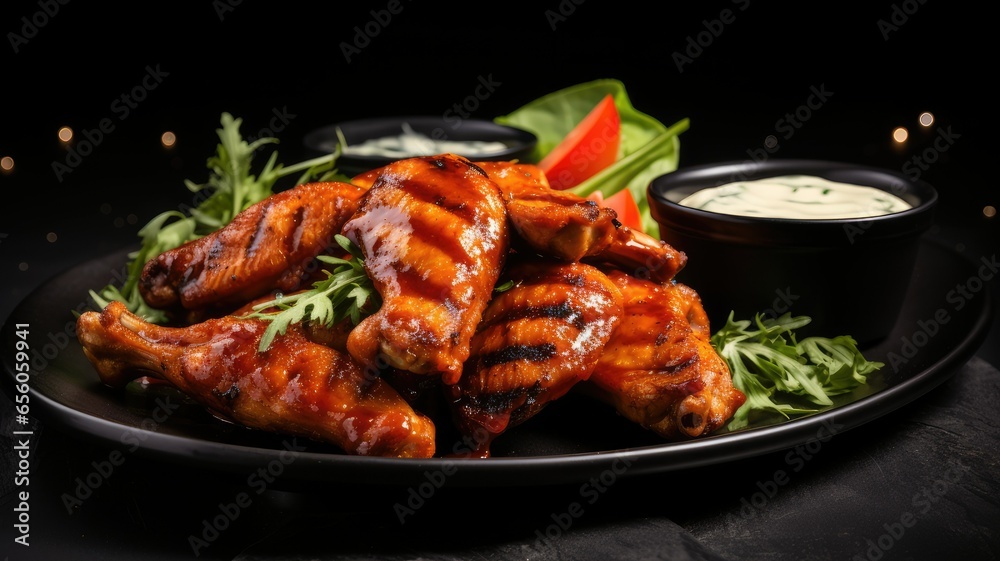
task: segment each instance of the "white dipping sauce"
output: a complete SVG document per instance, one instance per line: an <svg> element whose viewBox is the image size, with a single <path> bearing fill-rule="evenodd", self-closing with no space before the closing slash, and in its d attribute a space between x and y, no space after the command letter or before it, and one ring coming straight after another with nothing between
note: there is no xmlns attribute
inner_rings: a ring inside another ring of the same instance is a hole
<svg viewBox="0 0 1000 561"><path fill-rule="evenodd" d="M344 144L342 152L346 155L374 155L395 158L400 158L435 155L445 153L453 153L466 156L486 155L504 150L507 146L503 142L493 141L460 141L438 140L417 132L407 123L402 123L402 134L372 139L353 145Z"/></svg>
<svg viewBox="0 0 1000 561"><path fill-rule="evenodd" d="M681 200L679 204L693 208L732 215L798 219L834 219L878 216L897 212L911 208L910 204L889 192L872 187L831 181L820 177L804 175L787 175L754 180L740 181L697 191Z"/></svg>

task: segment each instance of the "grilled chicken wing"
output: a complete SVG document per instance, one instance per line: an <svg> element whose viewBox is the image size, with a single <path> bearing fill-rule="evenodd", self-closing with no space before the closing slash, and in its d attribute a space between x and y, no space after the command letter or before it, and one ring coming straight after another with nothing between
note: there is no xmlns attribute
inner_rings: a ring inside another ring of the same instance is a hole
<svg viewBox="0 0 1000 561"><path fill-rule="evenodd" d="M623 302L619 289L597 268L585 264L522 259L513 264L503 277L516 283L512 288L496 295L487 308L472 342L471 354L459 383L446 388L455 421L461 431L480 445L478 454L488 456L490 444L497 435L535 415L549 403L565 394L579 381L586 380L597 363L605 344L622 318Z"/></svg>
<svg viewBox="0 0 1000 561"><path fill-rule="evenodd" d="M263 353L257 352L259 341L268 324L265 320L223 317L184 327L166 327L150 324L128 312L123 304L113 301L101 312L87 311L78 318L77 331L85 353L106 385L120 388L133 379L150 373L164 379L220 416L254 429L305 437L334 444L350 454L371 456L432 457L435 449L435 427L429 419L414 411L395 390L377 377L366 375L362 368L347 355L326 346L310 342L294 324Z"/></svg>
<svg viewBox="0 0 1000 561"><path fill-rule="evenodd" d="M478 161L474 164L484 170L502 190L512 226L518 235L518 239L534 250L567 261L607 262L626 269L635 275L663 282L671 280L686 264L687 256L665 242L625 226L617 221L617 215L613 210L601 207L594 201L582 198L567 191L552 189L543 171L536 165L505 161ZM360 174L352 179L353 183L366 188L372 185L381 172L381 168Z"/></svg>
<svg viewBox="0 0 1000 561"><path fill-rule="evenodd" d="M439 374L446 385L457 382L469 351L470 341L505 262L509 244L506 209L499 189L482 170L464 158L449 154L400 160L382 168L355 215L345 225L342 232L362 249L365 269L383 300L381 308L356 326L348 338L348 351L365 365L378 368L390 366L416 373Z"/></svg>
<svg viewBox="0 0 1000 561"><path fill-rule="evenodd" d="M503 191L512 225L521 239L536 250L569 261L607 262L628 270L634 275L663 282L671 280L686 264L686 255L664 242L620 224L613 210L600 206L594 201L580 197L570 192L551 188L542 170L537 165L498 161L477 163Z"/></svg>
<svg viewBox="0 0 1000 561"><path fill-rule="evenodd" d="M612 336L587 384L588 391L614 405L620 414L668 439L675 440L706 435L721 427L745 401L745 395L733 386L728 366L711 345L708 320L697 293L688 286L678 283L661 284L633 277L613 269L607 275L621 290L625 300L623 322Z"/></svg>
<svg viewBox="0 0 1000 561"><path fill-rule="evenodd" d="M298 289L309 276L309 268L316 256L331 250L341 250L332 238L356 210L365 189L348 183L314 181L275 194L247 208L220 230L161 254L145 264L139 282L140 294L151 307L162 309L182 308L186 310L234 307L273 290L290 291Z"/></svg>

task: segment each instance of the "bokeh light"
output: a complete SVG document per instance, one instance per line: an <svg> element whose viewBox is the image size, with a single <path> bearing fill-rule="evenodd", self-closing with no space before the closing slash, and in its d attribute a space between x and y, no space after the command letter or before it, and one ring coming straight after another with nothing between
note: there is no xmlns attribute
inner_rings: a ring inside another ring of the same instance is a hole
<svg viewBox="0 0 1000 561"><path fill-rule="evenodd" d="M14 167L14 159L9 156L5 156L0 159L0 170L6 173L13 171Z"/></svg>
<svg viewBox="0 0 1000 561"><path fill-rule="evenodd" d="M908 130L904 127L900 126L895 128L892 133L892 137L894 141L898 143L902 143L906 141L909 135Z"/></svg>
<svg viewBox="0 0 1000 561"><path fill-rule="evenodd" d="M983 213L985 217L989 218L993 218L996 216L997 212L996 208L992 205L988 205L983 208Z"/></svg>
<svg viewBox="0 0 1000 561"><path fill-rule="evenodd" d="M929 112L924 112L920 114L918 119L919 123L924 127L929 127L933 124L935 119L933 114Z"/></svg>
<svg viewBox="0 0 1000 561"><path fill-rule="evenodd" d="M169 148L173 146L176 142L176 137L174 133L170 131L165 131L161 136L161 143L165 148Z"/></svg>
<svg viewBox="0 0 1000 561"><path fill-rule="evenodd" d="M58 137L61 142L67 143L71 141L74 135L73 130L69 127L65 126L58 129Z"/></svg>

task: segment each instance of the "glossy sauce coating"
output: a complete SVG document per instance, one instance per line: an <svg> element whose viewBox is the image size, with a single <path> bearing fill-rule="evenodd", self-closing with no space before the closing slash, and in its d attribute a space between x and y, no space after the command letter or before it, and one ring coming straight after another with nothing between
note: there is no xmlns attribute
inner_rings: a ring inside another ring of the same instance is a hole
<svg viewBox="0 0 1000 561"><path fill-rule="evenodd" d="M623 225L618 221L616 212L569 191L552 189L544 173L537 165L506 162L477 162L503 190L511 222L519 238L532 249L565 261L586 261L592 263L611 263L634 274L664 282L673 278L686 264L687 256L663 241Z"/></svg>
<svg viewBox="0 0 1000 561"><path fill-rule="evenodd" d="M457 382L469 351L469 343L506 260L509 243L506 209L498 188L483 171L463 157L447 154L438 156L402 160L381 168L356 214L344 226L343 233L363 250L366 270L383 302L379 310L365 319L349 334L348 347L350 353L364 364L377 368L389 366L417 373L440 375L447 385Z"/></svg>
<svg viewBox="0 0 1000 561"><path fill-rule="evenodd" d="M335 445L352 455L408 457L431 457L435 451L435 427L429 419L412 409L394 389L376 376L369 375L347 355L311 341L294 325L264 353L256 351L268 323L259 319L219 318L186 327L163 327L147 323L127 311L121 302L112 302L101 312L85 312L78 320L78 335L85 353L106 385L120 388L134 378L151 373L167 381L221 417L255 429L310 438Z"/></svg>
<svg viewBox="0 0 1000 561"><path fill-rule="evenodd" d="M622 319L623 304L621 292L599 269L583 263L564 263L538 258L520 258L503 277L515 283L513 287L496 295L487 308L472 343L472 351L459 384L448 388L454 418L465 435L478 442L480 455L488 455L490 444L495 437L539 413L548 403L565 395L574 385L590 376L608 340Z"/></svg>
<svg viewBox="0 0 1000 561"><path fill-rule="evenodd" d="M733 386L728 366L711 345L708 319L696 291L677 282L662 284L636 278L613 269L608 275L625 297L624 319L609 341L589 381L589 387L599 397L614 405L620 414L670 440L697 437L720 428L745 401L745 396Z"/></svg>
<svg viewBox="0 0 1000 561"><path fill-rule="evenodd" d="M348 183L332 182L305 183L276 194L247 208L220 230L158 255L145 264L139 282L140 294L151 307L163 309L178 307L189 310L211 307L238 306L271 290L293 291L299 288L308 277L308 267L317 255L341 249L332 238L356 210L364 189Z"/></svg>

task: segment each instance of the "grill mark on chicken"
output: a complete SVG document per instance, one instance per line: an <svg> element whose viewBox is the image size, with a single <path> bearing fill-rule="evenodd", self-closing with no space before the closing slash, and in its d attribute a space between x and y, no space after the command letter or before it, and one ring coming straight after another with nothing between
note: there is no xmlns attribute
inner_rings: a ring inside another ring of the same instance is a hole
<svg viewBox="0 0 1000 561"><path fill-rule="evenodd" d="M355 185L337 182L317 182L303 184L271 196L247 208L221 229L156 256L144 265L138 285L141 296L152 307L174 312L232 308L275 290L291 291L299 288L308 277L308 269L317 255L340 249L332 238L356 209L365 190Z"/></svg>
<svg viewBox="0 0 1000 561"><path fill-rule="evenodd" d="M695 366L699 359L698 355L692 355L685 360L664 364L658 370L668 375L675 375L681 373L685 370Z"/></svg>
<svg viewBox="0 0 1000 561"><path fill-rule="evenodd" d="M154 374L219 416L251 428L329 443L352 455L425 458L433 456L435 448L435 426L430 419L414 410L389 384L377 377L370 376L346 354L310 340L298 324L291 325L284 336L276 338L267 352L256 350L268 325L267 321L226 316L183 327L167 327L151 324L129 312L121 302L114 301L99 312L84 312L77 320L77 333L85 355L95 368L104 384L119 389L137 377Z"/></svg>
<svg viewBox="0 0 1000 561"><path fill-rule="evenodd" d="M225 402L229 411L233 412L233 405L235 401L239 396L240 392L239 386L234 383L224 392L220 392L216 389L212 388L212 393L220 400Z"/></svg>
<svg viewBox="0 0 1000 561"><path fill-rule="evenodd" d="M410 215L410 224L413 230L413 235L419 242L431 246L440 254L448 256L452 262L469 265L475 262L475 257L468 254L460 239L449 235L447 230L442 229L440 223L444 220L454 218L471 224L475 218L469 216L460 208L435 205L431 202L419 201L422 203L448 213L449 218L442 218L438 212L425 208L418 204L414 205L418 211ZM410 263L407 259L407 265L418 265L415 263Z"/></svg>
<svg viewBox="0 0 1000 561"><path fill-rule="evenodd" d="M407 185L406 197L411 199L415 202L437 206L459 215L468 220L471 214L468 202L472 200L482 199L475 193L470 193L468 198L450 198L446 195L441 193L437 182L414 180Z"/></svg>
<svg viewBox="0 0 1000 561"><path fill-rule="evenodd" d="M518 361L539 362L547 360L555 356L556 352L556 346L552 343L544 343L537 345L510 345L489 353L482 355L479 360L481 366L487 368L514 361Z"/></svg>
<svg viewBox="0 0 1000 561"><path fill-rule="evenodd" d="M252 234L247 241L245 254L247 258L252 258L257 252L265 238L268 230L268 223L274 204L272 199L268 198L264 202L261 212L261 217L257 222ZM221 241L217 241L213 246L213 250L217 250L214 256L218 256L221 253L222 247Z"/></svg>
<svg viewBox="0 0 1000 561"><path fill-rule="evenodd" d="M297 209L293 216L293 222L295 226L292 230L290 234L286 239L290 242L287 246L287 250L292 254L296 253L300 248L307 224L305 218L306 209L304 206Z"/></svg>
<svg viewBox="0 0 1000 561"><path fill-rule="evenodd" d="M461 375L462 366L469 353L469 343L505 261L509 243L505 206L499 188L465 158L451 155L402 159L380 169L377 175L365 174L371 186L358 210L345 225L342 232L360 247L365 257L365 268L384 304L376 313L363 320L348 336L348 351L367 366L385 365L419 374L440 375L445 384L455 384Z"/></svg>
<svg viewBox="0 0 1000 561"><path fill-rule="evenodd" d="M529 408L536 404L544 389L539 381L527 387L521 387L508 390L475 396L469 405L488 415L495 415L502 414L509 418L511 410L519 406Z"/></svg>
<svg viewBox="0 0 1000 561"><path fill-rule="evenodd" d="M561 302L557 304L540 306L526 306L509 310L504 314L483 322L483 327L502 322L512 322L516 320L546 318L566 320L570 322L572 326L578 330L582 330L584 326L584 317L580 310L571 306L568 302Z"/></svg>
<svg viewBox="0 0 1000 561"><path fill-rule="evenodd" d="M477 454L488 455L490 442L510 427L520 424L566 393L578 382L587 378L596 364L604 345L622 318L622 301L620 291L600 270L582 263L566 263L538 258L523 257L511 265L504 278L515 282L513 287L496 295L484 313L472 343L472 353L465 365L463 376L456 386L448 389L455 422L466 435L488 433L489 439L477 439L481 447Z"/></svg>
<svg viewBox="0 0 1000 561"><path fill-rule="evenodd" d="M489 178L490 176L489 175L478 163L469 161L469 166L474 170L478 172L483 176Z"/></svg>
<svg viewBox="0 0 1000 561"><path fill-rule="evenodd" d="M589 380L582 386L585 390L611 404L625 417L669 440L692 438L711 433L722 426L745 401L746 396L733 386L728 366L711 345L707 319L697 293L686 285L674 282L663 284L636 278L617 270L607 270L608 276L621 290L625 298L624 310L627 318L612 336ZM695 318L696 324L689 323L689 318Z"/></svg>

